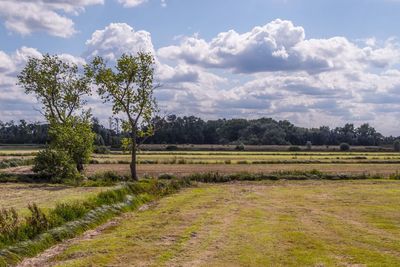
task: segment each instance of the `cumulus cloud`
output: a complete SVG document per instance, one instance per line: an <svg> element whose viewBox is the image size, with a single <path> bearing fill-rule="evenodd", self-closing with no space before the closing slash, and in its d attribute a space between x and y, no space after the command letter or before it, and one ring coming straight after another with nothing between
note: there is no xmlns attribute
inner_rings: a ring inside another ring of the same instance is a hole
<svg viewBox="0 0 400 267"><path fill-rule="evenodd" d="M0 3L0 17L4 19L5 26L9 30L23 35L27 35L36 32L45 32L54 36L66 38L71 36L76 33L74 26L74 22L68 17L59 11L76 15L80 12L84 11L85 7L90 5L103 4L104 0L58 0L54 1L48 0L20 0L16 1L12 0L2 0Z"/></svg>
<svg viewBox="0 0 400 267"><path fill-rule="evenodd" d="M148 1L149 0L118 0L118 2L122 4L125 7L135 7L140 5Z"/></svg>
<svg viewBox="0 0 400 267"><path fill-rule="evenodd" d="M178 45L165 47L158 50L158 54L163 58L183 61L189 64L215 68L230 69L237 73L249 73L283 71L304 71L312 73L342 69L366 68L370 66L377 67L386 67L394 61L400 61L400 48L392 43L388 43L383 47L378 48L370 46L360 47L343 37L335 37L328 39L305 39L305 31L302 27L293 25L291 21L277 19L263 26L254 27L251 31L241 34L233 30L219 34L209 42L196 36L187 37Z"/></svg>
<svg viewBox="0 0 400 267"><path fill-rule="evenodd" d="M221 33L209 42L196 36L184 37L179 45L155 49L149 32L135 29L126 23L113 23L93 33L86 43L86 51L79 57L66 54L59 55L64 59L81 65L90 60L95 56L103 56L112 64L122 53L151 52L156 56L156 80L163 85L154 92L164 112L186 115L193 114L204 118L239 117L255 118L263 116L278 119L287 119L299 125L308 127L324 125L335 126L348 122L359 123L368 122L375 126L386 134L399 134L397 118L400 114L400 94L399 45L395 39L383 41L372 38L360 42L337 36L325 39L307 39L303 28L295 25L289 21L276 20L263 26L253 28L250 32L241 34L231 31ZM40 56L40 52L33 48L23 47L10 54L0 51L0 103L3 109L0 113L3 118L20 118L36 103L15 86L15 76L24 64L29 56ZM109 115L100 100L93 96L88 103L96 116L104 119Z"/></svg>
<svg viewBox="0 0 400 267"><path fill-rule="evenodd" d="M84 56L90 57L101 56L109 60L114 60L121 56L124 53L129 53L134 54L140 51L154 53L154 48L151 39L151 34L146 31L136 31L129 25L125 23L112 23L103 29L95 31L92 35L90 39L86 41L87 49Z"/></svg>

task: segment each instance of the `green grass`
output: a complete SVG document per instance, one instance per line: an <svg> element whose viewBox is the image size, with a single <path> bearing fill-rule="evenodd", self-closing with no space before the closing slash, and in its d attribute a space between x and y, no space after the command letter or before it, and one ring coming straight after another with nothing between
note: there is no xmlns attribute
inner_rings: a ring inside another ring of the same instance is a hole
<svg viewBox="0 0 400 267"><path fill-rule="evenodd" d="M340 266L363 264L370 266L400 266L400 214L398 210L400 203L400 181L376 180L359 181L274 181L203 185L196 188L185 189L181 193L162 199L152 208L147 211L127 213L118 225L92 238L73 242L67 249L49 261L57 266L120 266L128 263L133 266Z"/></svg>
<svg viewBox="0 0 400 267"><path fill-rule="evenodd" d="M27 205L34 202L44 209L53 208L58 202L69 202L76 201L88 198L108 189L107 187L75 187L60 185L37 184L11 183L7 183L3 184L0 184L0 208L14 208L21 213L27 213Z"/></svg>
<svg viewBox="0 0 400 267"><path fill-rule="evenodd" d="M181 188L191 185L188 180L182 180L162 181L154 179L140 181L136 183L127 183L83 200L59 205L43 213L39 208L34 207L38 212L34 214L31 208L32 214L22 220L17 219L18 224L14 224L9 227L8 219L5 216L6 227L0 236L1 240L0 247L0 266L14 265L20 261L25 257L31 257L59 242L77 235L102 223L114 216L130 210L133 210L145 203L175 192Z"/></svg>
<svg viewBox="0 0 400 267"><path fill-rule="evenodd" d="M164 151L152 152L144 151L139 153L138 158L139 164L262 164L285 163L374 163L378 164L383 163L400 163L400 154L391 152L301 152L249 152L221 151L217 152L203 151L175 151L168 152ZM129 163L130 159L130 155L122 154L109 154L105 155L94 155L92 163Z"/></svg>

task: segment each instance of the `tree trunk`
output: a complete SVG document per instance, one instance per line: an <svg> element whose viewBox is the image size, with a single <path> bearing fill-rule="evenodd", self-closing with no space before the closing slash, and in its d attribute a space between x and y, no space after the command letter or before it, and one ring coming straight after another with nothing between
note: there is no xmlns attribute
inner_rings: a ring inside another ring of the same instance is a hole
<svg viewBox="0 0 400 267"><path fill-rule="evenodd" d="M136 141L136 137L134 136L133 135L131 139L132 143L131 160L130 166L131 176L132 180L137 181L138 181L137 171L136 166L136 154L137 150Z"/></svg>
<svg viewBox="0 0 400 267"><path fill-rule="evenodd" d="M77 169L79 173L82 173L83 169L84 171L84 166L82 162L78 162L77 165Z"/></svg>

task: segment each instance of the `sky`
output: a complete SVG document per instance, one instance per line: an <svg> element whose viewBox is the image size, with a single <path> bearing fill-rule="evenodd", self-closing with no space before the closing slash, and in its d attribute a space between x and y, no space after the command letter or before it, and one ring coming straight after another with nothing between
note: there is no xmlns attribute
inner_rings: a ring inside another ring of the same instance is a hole
<svg viewBox="0 0 400 267"><path fill-rule="evenodd" d="M39 57L44 53L56 54L65 60L81 67L95 56L102 56L112 64L122 53L152 52L156 59L156 80L162 85L154 92L164 114L193 115L208 119L241 117L248 118L271 117L278 120L288 120L299 126L310 127L328 126L333 127L343 125L348 122L357 125L369 123L385 135L400 135L400 19L400 0L179 0L0 0L0 121L16 120L43 121L39 105L34 96L25 94L23 89L16 85L16 77L25 65L29 57ZM94 115L104 121L111 115L110 105L104 105L94 93L87 101Z"/></svg>

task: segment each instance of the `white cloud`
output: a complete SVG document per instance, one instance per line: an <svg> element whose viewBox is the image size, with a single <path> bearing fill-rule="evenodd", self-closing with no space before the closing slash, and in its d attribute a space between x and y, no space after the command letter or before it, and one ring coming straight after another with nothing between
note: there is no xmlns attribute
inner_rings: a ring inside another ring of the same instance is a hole
<svg viewBox="0 0 400 267"><path fill-rule="evenodd" d="M86 43L87 48L85 55L89 57L100 56L104 57L109 60L114 60L124 53L129 53L134 54L139 51L150 52L154 54L154 48L151 39L150 33L146 31L135 31L132 27L125 23L112 23L102 30L98 30L93 33L91 37Z"/></svg>
<svg viewBox="0 0 400 267"><path fill-rule="evenodd" d="M118 0L118 2L122 4L125 7L135 7L147 2L149 0Z"/></svg>
<svg viewBox="0 0 400 267"><path fill-rule="evenodd" d="M77 32L74 27L74 22L68 17L60 13L60 11L69 13L76 15L80 12L84 11L85 7L90 5L103 4L104 0L58 0L54 1L50 0L0 0L0 17L4 19L6 28L11 31L16 32L22 35L27 35L36 32L45 32L51 35L64 38L70 37Z"/></svg>
<svg viewBox="0 0 400 267"><path fill-rule="evenodd" d="M250 32L240 34L233 30L219 34L209 42L196 36L183 38L182 42L178 45L161 48L157 51L160 57L173 60L180 60L190 64L205 67L230 69L237 73L250 73L280 71L306 71L310 73L315 73L340 69L363 69L370 66L382 68L400 60L400 48L393 42L389 42L381 47L360 47L343 37L335 37L328 39L306 39L304 28L295 25L290 21L277 19L263 26L254 27Z"/></svg>
<svg viewBox="0 0 400 267"><path fill-rule="evenodd" d="M64 59L81 65L94 56L103 56L112 64L122 53L151 52L156 56L156 78L163 86L155 91L162 111L184 115L196 115L205 118L238 117L257 118L263 116L278 119L286 119L305 127L325 125L334 126L348 122L357 123L368 122L384 133L399 135L397 119L400 114L400 72L398 68L400 61L399 46L395 38L384 42L371 38L362 42L353 42L344 37L334 37L326 39L306 39L304 29L288 21L277 20L261 27L256 27L247 33L240 34L234 31L224 32L209 42L196 36L182 38L180 45L166 47L155 50L150 33L146 31L133 29L130 25L123 23L113 23L104 28L94 32L86 43L86 51L81 58L66 54L59 55ZM40 56L39 50L23 47L10 54L0 52L0 104L3 109L0 113L1 118L26 118L35 102L15 86L15 76L25 63L28 56ZM94 115L104 119L109 115L100 101L94 95L89 103L93 109Z"/></svg>
<svg viewBox="0 0 400 267"><path fill-rule="evenodd" d="M139 6L148 2L148 0L118 0L118 2L124 6L126 8L131 8ZM160 0L160 5L165 8L166 6L167 8L167 4L166 0Z"/></svg>

